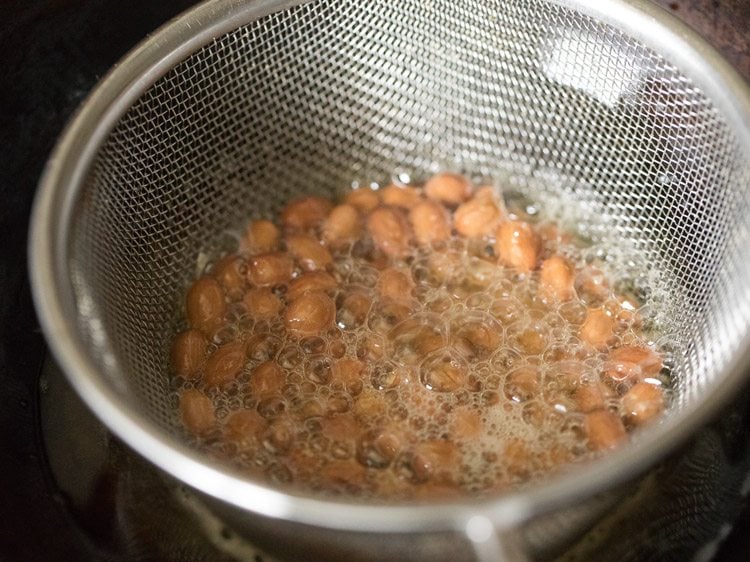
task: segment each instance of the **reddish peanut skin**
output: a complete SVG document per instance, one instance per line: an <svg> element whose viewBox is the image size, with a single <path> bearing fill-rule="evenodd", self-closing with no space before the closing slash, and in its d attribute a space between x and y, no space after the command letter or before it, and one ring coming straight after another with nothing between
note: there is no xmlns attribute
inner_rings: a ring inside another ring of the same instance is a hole
<svg viewBox="0 0 750 562"><path fill-rule="evenodd" d="M323 292L318 291L303 294L288 305L284 313L284 322L287 329L291 334L299 336L320 334L332 327L335 316L335 304L331 298Z"/></svg>
<svg viewBox="0 0 750 562"><path fill-rule="evenodd" d="M403 208L408 210L417 205L421 201L421 196L418 190L412 187L401 187L394 185L389 185L381 190L381 200L386 205Z"/></svg>
<svg viewBox="0 0 750 562"><path fill-rule="evenodd" d="M226 439L236 444L242 449L247 449L257 445L258 437L267 426L267 421L254 410L240 410L234 412L228 416L224 424L224 429L223 434Z"/></svg>
<svg viewBox="0 0 750 562"><path fill-rule="evenodd" d="M585 342L598 349L604 349L614 334L615 321L604 309L590 309L587 314L579 332L580 338Z"/></svg>
<svg viewBox="0 0 750 562"><path fill-rule="evenodd" d="M256 254L273 252L278 249L278 245L280 238L280 233L278 227L269 220L258 220L252 222L248 228L243 243L246 250L252 255Z"/></svg>
<svg viewBox="0 0 750 562"><path fill-rule="evenodd" d="M212 429L216 422L214 407L210 399L197 389L189 389L181 393L180 398L180 411L182 420L185 427L192 433L196 435L200 435L206 433Z"/></svg>
<svg viewBox="0 0 750 562"><path fill-rule="evenodd" d="M500 262L509 267L515 268L522 273L529 272L536 268L540 247L540 242L539 238L528 223L521 221L508 221L501 224L496 233L495 252L499 258Z"/></svg>
<svg viewBox="0 0 750 562"><path fill-rule="evenodd" d="M609 354L609 360L616 362L629 363L638 366L642 374L646 376L658 374L663 367L663 363L661 355L655 351L646 347L636 346L623 346L613 350Z"/></svg>
<svg viewBox="0 0 750 562"><path fill-rule="evenodd" d="M323 270L332 264L333 260L332 256L328 249L320 243L318 239L312 236L303 234L290 234L285 239L286 245L288 250L296 259L302 269L308 271Z"/></svg>
<svg viewBox="0 0 750 562"><path fill-rule="evenodd" d="M210 336L221 324L226 311L224 291L216 279L204 276L198 279L189 289L186 300L186 306L188 321L193 328L200 330Z"/></svg>
<svg viewBox="0 0 750 562"><path fill-rule="evenodd" d="M334 387L341 387L353 396L358 395L362 390L364 385L363 376L365 368L364 364L358 360L349 358L342 358L334 363L331 370L331 379L330 384Z"/></svg>
<svg viewBox="0 0 750 562"><path fill-rule="evenodd" d="M337 287L337 283L334 277L328 273L323 271L313 271L304 273L290 282L286 295L287 299L291 301L306 293L314 291L319 291L328 292Z"/></svg>
<svg viewBox="0 0 750 562"><path fill-rule="evenodd" d="M233 381L241 373L246 361L245 346L244 342L239 341L235 341L222 346L213 353L207 360L203 380L207 386L223 386Z"/></svg>
<svg viewBox="0 0 750 562"><path fill-rule="evenodd" d="M292 259L288 255L280 253L268 253L255 256L249 259L248 268L248 278L251 283L256 286L272 286L286 283L291 279L294 269L294 264Z"/></svg>
<svg viewBox="0 0 750 562"><path fill-rule="evenodd" d="M345 202L353 206L363 213L368 214L380 205L380 196L377 192L369 188L360 188L348 192L345 197Z"/></svg>
<svg viewBox="0 0 750 562"><path fill-rule="evenodd" d="M359 212L355 206L350 204L342 204L333 208L323 224L322 237L325 242L334 246L355 241L361 235L362 229L362 219Z"/></svg>
<svg viewBox="0 0 750 562"><path fill-rule="evenodd" d="M539 277L540 287L540 291L543 295L552 297L559 301L566 301L571 299L574 295L574 271L570 264L565 259L560 256L553 256L543 261L540 267Z"/></svg>
<svg viewBox="0 0 750 562"><path fill-rule="evenodd" d="M447 240L451 234L451 228L448 214L444 208L439 204L432 201L423 201L415 205L409 212L409 218L415 238L418 244L423 245L427 245Z"/></svg>
<svg viewBox="0 0 750 562"><path fill-rule="evenodd" d="M397 302L404 301L408 301L411 297L414 286L410 276L403 272L393 268L388 268L380 272L376 287L381 298L392 300Z"/></svg>
<svg viewBox="0 0 750 562"><path fill-rule="evenodd" d="M479 237L487 235L495 231L502 217L502 213L493 195L484 194L480 196L478 191L474 198L460 205L456 210L454 214L454 227L459 234L466 237Z"/></svg>
<svg viewBox="0 0 750 562"><path fill-rule="evenodd" d="M626 435L625 429L619 417L611 412L602 409L594 411L586 415L584 424L585 430L588 436L588 444L591 449L596 450L610 449L614 447L624 439Z"/></svg>
<svg viewBox="0 0 750 562"><path fill-rule="evenodd" d="M380 207L372 212L367 219L367 229L375 244L382 252L390 257L399 258L405 257L410 252L410 245L411 233L407 222L401 213L390 207Z"/></svg>
<svg viewBox="0 0 750 562"><path fill-rule="evenodd" d="M457 206L470 198L473 188L468 179L459 174L444 172L433 176L424 184L424 191L428 198L439 201L451 206Z"/></svg>
<svg viewBox="0 0 750 562"><path fill-rule="evenodd" d="M198 374L205 360L208 343L202 333L194 329L190 329L178 334L173 343L171 351L171 366L176 375L188 378L195 378Z"/></svg>
<svg viewBox="0 0 750 562"><path fill-rule="evenodd" d="M663 393L660 387L645 382L641 382L636 384L623 396L622 401L626 419L631 423L638 425L642 425L650 421L656 417L662 412L664 405L664 400Z"/></svg>
<svg viewBox="0 0 750 562"><path fill-rule="evenodd" d="M255 318L268 319L277 317L283 307L283 303L273 292L269 287L259 287L248 291L243 298L243 303L247 312Z"/></svg>
<svg viewBox="0 0 750 562"><path fill-rule="evenodd" d="M306 196L295 200L289 203L281 212L281 219L283 224L287 229L298 230L308 230L319 225L323 222L333 206L331 202L325 198L313 196Z"/></svg>
<svg viewBox="0 0 750 562"><path fill-rule="evenodd" d="M283 369L274 361L267 361L258 365L251 374L249 385L251 393L255 396L259 397L263 397L275 394L280 394L285 383L286 379Z"/></svg>
<svg viewBox="0 0 750 562"><path fill-rule="evenodd" d="M242 297L245 287L245 277L242 270L243 265L243 261L239 256L233 255L229 255L220 260L213 269L212 274L219 282L228 296L233 300L237 300Z"/></svg>

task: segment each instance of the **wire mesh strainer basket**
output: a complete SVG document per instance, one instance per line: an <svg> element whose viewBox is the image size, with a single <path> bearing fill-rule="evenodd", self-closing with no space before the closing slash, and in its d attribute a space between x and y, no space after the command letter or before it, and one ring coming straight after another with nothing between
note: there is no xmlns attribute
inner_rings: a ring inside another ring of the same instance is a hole
<svg viewBox="0 0 750 562"><path fill-rule="evenodd" d="M750 166L748 89L713 52L662 13L645 4L544 1L341 0L240 2L210 1L167 26L127 58L90 97L60 143L43 180L34 215L31 253L35 299L49 342L78 391L101 418L132 447L181 481L246 511L329 527L362 530L417 530L459 527L479 513L501 528L541 510L605 488L641 469L691 432L741 384L747 363L750 314ZM376 507L290 495L238 477L183 444L176 423L166 358L185 287L209 257L221 251L227 232L253 218L273 216L292 196L311 193L334 196L354 182L388 178L395 170L417 178L447 166L484 178L496 178L549 209L563 209L591 239L615 238L630 250L629 258L655 272L652 305L669 326L676 354L675 397L664 422L640 434L635 443L586 468L523 493L442 508L412 506Z"/></svg>

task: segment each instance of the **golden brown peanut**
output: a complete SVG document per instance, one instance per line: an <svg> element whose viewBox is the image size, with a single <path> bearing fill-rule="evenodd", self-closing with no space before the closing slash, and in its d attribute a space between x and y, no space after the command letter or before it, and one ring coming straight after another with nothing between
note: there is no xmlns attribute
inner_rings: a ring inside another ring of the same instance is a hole
<svg viewBox="0 0 750 562"><path fill-rule="evenodd" d="M207 360L203 380L207 386L223 386L235 380L242 370L246 362L245 343L240 341L234 341L218 348Z"/></svg>
<svg viewBox="0 0 750 562"><path fill-rule="evenodd" d="M598 410L603 409L605 405L604 396L598 384L586 384L578 387L574 392L573 399L579 411L583 413L589 413Z"/></svg>
<svg viewBox="0 0 750 562"><path fill-rule="evenodd" d="M482 358L486 357L492 353L499 347L502 342L502 333L499 325L495 325L479 320L474 320L463 323L455 332L453 340L453 344L460 353L468 358Z"/></svg>
<svg viewBox="0 0 750 562"><path fill-rule="evenodd" d="M409 213L409 218L416 241L421 245L428 245L446 240L450 237L451 231L449 216L445 209L439 204L432 201L422 201L414 206Z"/></svg>
<svg viewBox="0 0 750 562"><path fill-rule="evenodd" d="M566 301L572 298L574 294L574 271L570 264L562 256L553 256L543 261L540 268L539 279L540 293L545 296L554 298L559 301Z"/></svg>
<svg viewBox="0 0 750 562"><path fill-rule="evenodd" d="M257 446L260 435L267 426L267 421L254 410L239 410L230 414L225 420L223 434L226 439L234 443L241 449L247 450Z"/></svg>
<svg viewBox="0 0 750 562"><path fill-rule="evenodd" d="M608 314L606 310L597 308L588 310L586 317L580 329L579 333L580 339L598 349L604 349L613 337L615 324L614 319Z"/></svg>
<svg viewBox="0 0 750 562"><path fill-rule="evenodd" d="M622 399L622 404L626 419L630 422L636 425L641 425L650 421L662 412L664 405L664 398L662 390L659 386L645 382L639 382L629 389Z"/></svg>
<svg viewBox="0 0 750 562"><path fill-rule="evenodd" d="M406 186L403 187L391 184L380 190L381 200L386 205L403 208L408 210L420 203L421 197L419 190L415 188Z"/></svg>
<svg viewBox="0 0 750 562"><path fill-rule="evenodd" d="M256 220L251 223L248 228L243 241L244 248L249 254L254 255L264 253L269 253L277 250L280 237L280 233L278 227L269 220Z"/></svg>
<svg viewBox="0 0 750 562"><path fill-rule="evenodd" d="M337 283L333 276L326 272L322 271L310 271L302 274L290 282L286 295L288 301L292 301L296 299L300 296L306 293L316 291L329 292L337 287Z"/></svg>
<svg viewBox="0 0 750 562"><path fill-rule="evenodd" d="M452 434L455 438L462 439L474 439L480 436L483 430L483 424L480 413L475 409L464 407L454 410L452 424Z"/></svg>
<svg viewBox="0 0 750 562"><path fill-rule="evenodd" d="M364 322L369 312L372 305L372 301L368 294L360 290L356 290L347 294L344 298L337 316L337 320L340 327L344 329L350 329L360 325Z"/></svg>
<svg viewBox="0 0 750 562"><path fill-rule="evenodd" d="M655 351L646 347L631 345L614 349L609 353L608 358L615 370L624 374L629 373L638 376L652 376L657 374L661 371L663 364L661 355ZM632 378L629 376L621 377L613 376L615 379ZM637 367L638 371L633 374L633 367Z"/></svg>
<svg viewBox="0 0 750 562"><path fill-rule="evenodd" d="M612 412L602 409L586 414L584 426L588 439L588 446L595 451L613 448L625 438L626 432L623 424L619 417Z"/></svg>
<svg viewBox="0 0 750 562"><path fill-rule="evenodd" d="M507 398L514 402L523 402L538 396L541 388L541 378L538 367L531 365L522 366L508 373L504 386L504 393Z"/></svg>
<svg viewBox="0 0 750 562"><path fill-rule="evenodd" d="M373 211L367 218L367 229L377 248L389 257L400 258L404 257L409 253L411 236L409 225L402 213L391 207L380 207Z"/></svg>
<svg viewBox="0 0 750 562"><path fill-rule="evenodd" d="M361 436L357 444L357 459L363 466L380 469L388 467L398 454L401 448L401 441L397 435L385 429L372 430Z"/></svg>
<svg viewBox="0 0 750 562"><path fill-rule="evenodd" d="M281 253L268 253L251 257L248 261L248 278L251 283L256 286L270 286L287 283L292 277L294 269L294 263L289 255Z"/></svg>
<svg viewBox="0 0 750 562"><path fill-rule="evenodd" d="M594 266L585 266L576 276L574 286L579 297L585 302L590 305L595 305L601 303L609 294L609 283L606 277L602 271Z"/></svg>
<svg viewBox="0 0 750 562"><path fill-rule="evenodd" d="M296 259L302 269L306 271L323 270L332 264L333 259L328 249L320 243L318 239L312 236L304 234L290 234L285 237L285 241L287 249Z"/></svg>
<svg viewBox="0 0 750 562"><path fill-rule="evenodd" d="M332 483L349 487L359 488L365 485L366 477L366 468L352 459L333 460L321 469L321 474L325 480Z"/></svg>
<svg viewBox="0 0 750 562"><path fill-rule="evenodd" d="M244 262L239 256L233 255L228 255L221 259L213 268L212 274L219 282L223 288L227 296L232 300L239 300L244 293L245 285Z"/></svg>
<svg viewBox="0 0 750 562"><path fill-rule="evenodd" d="M322 232L322 237L325 242L334 246L342 244L356 241L361 234L362 228L362 219L359 212L355 206L350 204L342 204L333 208L324 222Z"/></svg>
<svg viewBox="0 0 750 562"><path fill-rule="evenodd" d="M363 214L368 214L380 205L380 197L378 192L368 187L361 188L355 189L346 194L344 198L345 202L355 207Z"/></svg>
<svg viewBox="0 0 750 562"><path fill-rule="evenodd" d="M448 356L441 355L430 359L421 364L420 372L421 381L426 388L435 392L454 392L466 385L466 367L458 361Z"/></svg>
<svg viewBox="0 0 750 562"><path fill-rule="evenodd" d="M188 378L195 378L204 364L208 343L202 333L194 329L189 329L178 334L173 342L171 350L171 366L176 375Z"/></svg>
<svg viewBox="0 0 750 562"><path fill-rule="evenodd" d="M503 213L492 188L483 188L477 192L473 198L460 205L454 213L454 226L457 232L466 237L481 237L493 233L503 217Z"/></svg>
<svg viewBox="0 0 750 562"><path fill-rule="evenodd" d="M352 413L346 413L337 415L320 420L321 428L321 433L326 437L332 441L356 441L363 430Z"/></svg>
<svg viewBox="0 0 750 562"><path fill-rule="evenodd" d="M353 412L357 419L364 424L372 423L387 412L387 405L384 398L379 392L371 390L364 390L358 397L353 406Z"/></svg>
<svg viewBox="0 0 750 562"><path fill-rule="evenodd" d="M258 397L264 397L275 394L280 394L283 387L286 381L286 377L281 367L274 361L266 361L258 365L252 372L249 381L249 388L252 395Z"/></svg>
<svg viewBox="0 0 750 562"><path fill-rule="evenodd" d="M216 421L214 407L210 399L197 389L190 389L182 392L180 396L180 409L182 421L185 427L192 433L196 435L200 435L209 432L214 426Z"/></svg>
<svg viewBox="0 0 750 562"><path fill-rule="evenodd" d="M359 360L348 358L343 358L333 363L331 371L331 378L330 383L332 387L336 387L340 386L353 396L355 396L361 393L364 385L364 364Z"/></svg>
<svg viewBox="0 0 750 562"><path fill-rule="evenodd" d="M424 185L424 191L428 198L442 202L450 206L455 206L460 204L467 200L471 196L473 188L468 179L459 174L446 172L442 172L431 177Z"/></svg>
<svg viewBox="0 0 750 562"><path fill-rule="evenodd" d="M289 303L284 313L284 322L287 329L294 336L314 335L323 333L333 326L336 311L334 302L330 297L321 291L304 294Z"/></svg>
<svg viewBox="0 0 750 562"><path fill-rule="evenodd" d="M198 279L190 288L187 294L186 302L187 318L192 327L201 331L210 336L219 328L222 323L226 310L225 296L220 284L216 279L204 276Z"/></svg>
<svg viewBox="0 0 750 562"><path fill-rule="evenodd" d="M391 300L397 302L406 302L411 301L414 284L410 275L394 268L385 268L379 275L376 286L378 293L381 298Z"/></svg>
<svg viewBox="0 0 750 562"><path fill-rule="evenodd" d="M503 222L496 233L495 252L501 263L509 267L516 268L519 272L526 273L534 269L537 263L540 247L539 238L528 223L516 220Z"/></svg>
<svg viewBox="0 0 750 562"><path fill-rule="evenodd" d="M281 213L281 219L285 228L299 231L307 230L315 227L323 222L333 206L329 200L321 197L313 196L306 196L294 200L285 206Z"/></svg>
<svg viewBox="0 0 750 562"><path fill-rule="evenodd" d="M461 456L457 446L453 441L441 440L429 440L418 443L414 448L414 460L420 464L419 471L426 474L432 478L439 478L445 481L451 481L451 474L458 466Z"/></svg>
<svg viewBox="0 0 750 562"><path fill-rule="evenodd" d="M283 308L283 303L273 292L269 287L259 287L248 291L243 298L243 303L248 313L255 318L265 319L269 319L277 317Z"/></svg>

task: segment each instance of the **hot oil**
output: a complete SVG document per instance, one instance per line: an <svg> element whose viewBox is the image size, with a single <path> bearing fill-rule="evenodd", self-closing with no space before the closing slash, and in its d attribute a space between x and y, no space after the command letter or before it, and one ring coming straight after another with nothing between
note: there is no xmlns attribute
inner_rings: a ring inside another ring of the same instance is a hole
<svg viewBox="0 0 750 562"><path fill-rule="evenodd" d="M588 447L584 414L574 399L576 387L601 383L607 360L605 351L593 351L578 335L588 307L609 307L619 326L608 348L626 345L654 346L663 321L653 313L660 305L653 272L639 268L607 243L587 244L546 217L529 214L527 206L509 209L511 216L532 220L543 239L542 256L564 255L578 272L589 272L595 279L577 279L575 298L563 302L540 295L537 273L522 274L497 264L492 237L480 241L456 236L428 248L416 248L395 263L378 256L367 237L334 254L332 273L338 285L331 295L338 306L335 328L323 334L301 338L288 334L280 317L262 321L250 317L239 304L230 305L225 326L215 334L209 352L229 341L259 339L240 375L226 387L205 390L215 406L218 429L199 438L203 449L253 475L315 491L389 500L460 493L481 494L514 488L546 477L565 466L589 460L602 453ZM272 397L254 397L249 385L255 369L265 361L275 361L285 371L285 385ZM259 412L263 429L240 444L226 438L228 416L237 411ZM399 299L381 297L377 282L385 266L394 267L414 281L412 290ZM361 385L353 389L333 381L335 366L344 360L361 366ZM602 407L621 417L625 414L616 384L610 384ZM346 310L345 301L355 293L364 304L354 313ZM652 378L655 384L668 384L668 367ZM197 384L179 379L175 384L178 393ZM274 288L283 299L285 288Z"/></svg>

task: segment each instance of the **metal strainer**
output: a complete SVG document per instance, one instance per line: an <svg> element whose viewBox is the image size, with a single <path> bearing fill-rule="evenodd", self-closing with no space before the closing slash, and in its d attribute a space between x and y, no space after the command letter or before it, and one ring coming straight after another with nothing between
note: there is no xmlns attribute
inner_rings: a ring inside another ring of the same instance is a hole
<svg viewBox="0 0 750 562"><path fill-rule="evenodd" d="M79 393L113 432L166 472L241 512L340 530L376 532L464 531L475 544L493 544L485 528L507 529L539 513L577 502L636 474L696 430L741 385L750 357L750 100L747 87L711 49L662 11L645 3L525 0L317 0L308 2L213 0L177 19L149 39L103 80L68 129L46 169L33 216L31 259L35 299L51 347ZM221 250L228 232L252 218L272 216L295 195L313 193L334 196L358 181L387 180L394 171L417 179L443 168L458 169L522 192L548 209L562 209L593 240L613 237L630 250L629 258L655 272L650 305L669 326L675 351L675 396L665 421L639 434L634 443L600 461L529 490L491 500L424 506L373 506L292 495L240 477L189 448L180 438L166 360L185 288L208 257Z"/></svg>

